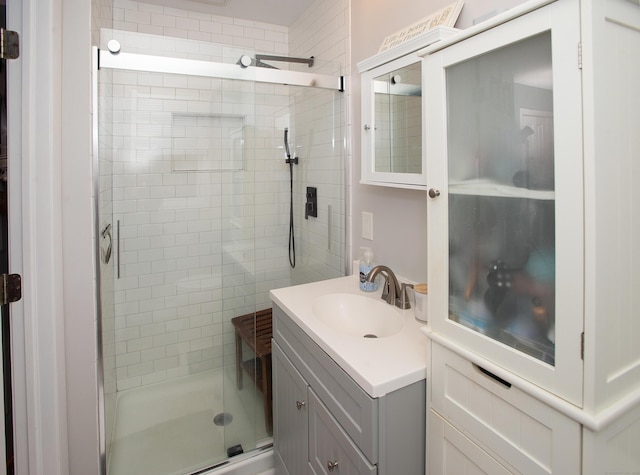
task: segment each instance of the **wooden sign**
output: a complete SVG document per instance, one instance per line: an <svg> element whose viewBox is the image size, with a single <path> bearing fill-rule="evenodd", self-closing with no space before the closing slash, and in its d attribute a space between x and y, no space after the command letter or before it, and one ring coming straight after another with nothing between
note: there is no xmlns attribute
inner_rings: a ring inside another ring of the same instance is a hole
<svg viewBox="0 0 640 475"><path fill-rule="evenodd" d="M453 27L457 19L464 4L464 1L457 1L433 13L427 17L387 37L381 46L378 52L382 52L401 44L438 26L442 26Z"/></svg>

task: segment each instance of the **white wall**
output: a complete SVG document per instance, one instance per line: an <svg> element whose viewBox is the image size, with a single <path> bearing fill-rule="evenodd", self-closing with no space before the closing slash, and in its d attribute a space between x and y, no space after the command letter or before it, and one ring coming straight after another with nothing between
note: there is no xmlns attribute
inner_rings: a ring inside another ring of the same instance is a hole
<svg viewBox="0 0 640 475"><path fill-rule="evenodd" d="M420 282L426 281L427 268L426 245L427 224L426 213L426 191L406 190L359 184L360 172L360 78L356 65L361 61L375 54L386 37L449 4L453 0L431 0L423 2L412 0L400 0L392 2L381 0L351 0L351 58L350 83L352 100L351 105L351 139L353 157L351 185L352 193L352 249L355 260L361 256L360 246L373 247L376 262L390 266L398 275ZM463 29L472 25L474 19L498 9L507 9L524 2L521 0L467 0L455 27ZM361 212L373 212L373 241L362 239Z"/></svg>

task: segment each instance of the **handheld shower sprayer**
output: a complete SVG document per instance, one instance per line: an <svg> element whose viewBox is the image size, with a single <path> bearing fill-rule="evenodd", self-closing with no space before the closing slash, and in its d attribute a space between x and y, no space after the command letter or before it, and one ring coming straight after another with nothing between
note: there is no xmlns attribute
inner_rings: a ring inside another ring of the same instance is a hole
<svg viewBox="0 0 640 475"><path fill-rule="evenodd" d="M289 159L291 158L288 140L288 128L285 127L284 130L284 142L287 159Z"/></svg>
<svg viewBox="0 0 640 475"><path fill-rule="evenodd" d="M285 162L289 164L298 164L298 158L297 156L291 157L290 148L288 137L288 128L284 127L284 144L287 158Z"/></svg>

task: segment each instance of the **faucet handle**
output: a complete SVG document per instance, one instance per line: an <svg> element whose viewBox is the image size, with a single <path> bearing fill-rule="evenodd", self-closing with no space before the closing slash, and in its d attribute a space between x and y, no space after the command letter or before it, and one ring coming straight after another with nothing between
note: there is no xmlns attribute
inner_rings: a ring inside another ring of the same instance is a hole
<svg viewBox="0 0 640 475"><path fill-rule="evenodd" d="M396 305L397 306L402 309L407 309L411 308L407 288L414 288L413 284L401 283L401 290L400 295L397 300Z"/></svg>

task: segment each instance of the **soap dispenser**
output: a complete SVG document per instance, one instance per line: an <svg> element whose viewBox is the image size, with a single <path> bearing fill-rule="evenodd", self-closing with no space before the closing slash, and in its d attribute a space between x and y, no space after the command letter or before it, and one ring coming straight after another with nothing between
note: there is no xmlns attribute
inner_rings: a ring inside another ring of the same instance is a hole
<svg viewBox="0 0 640 475"><path fill-rule="evenodd" d="M377 282L369 282L365 279L369 273L374 266L373 257L373 251L368 247L362 247L363 252L363 256L359 263L359 271L360 289L368 292L372 292L377 290Z"/></svg>

